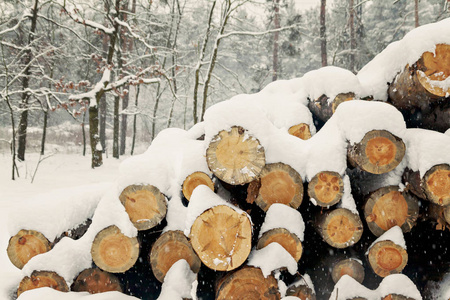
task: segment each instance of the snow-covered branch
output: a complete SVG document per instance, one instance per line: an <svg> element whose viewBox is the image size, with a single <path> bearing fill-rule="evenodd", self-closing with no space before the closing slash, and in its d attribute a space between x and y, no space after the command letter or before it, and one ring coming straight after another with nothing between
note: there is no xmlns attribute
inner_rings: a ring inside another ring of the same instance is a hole
<svg viewBox="0 0 450 300"><path fill-rule="evenodd" d="M247 31L235 31L229 32L225 34L220 35L219 34L218 39L228 38L227 37L235 35L249 35L254 36L263 35L271 33L278 32L294 28L295 28L300 24L294 24L292 25L283 27L275 29L272 29L264 31L257 32Z"/></svg>
<svg viewBox="0 0 450 300"><path fill-rule="evenodd" d="M143 38L135 33L128 23L124 21L117 18L117 17L114 19L114 23L115 22L122 26L126 28L132 37L138 40L142 43L149 49L153 51L156 47L148 44L147 43L144 38Z"/></svg>
<svg viewBox="0 0 450 300"><path fill-rule="evenodd" d="M8 28L2 31L0 31L0 36L9 32L16 31L14 30L18 29L22 21L23 21L28 18L32 16L29 12L25 12L22 16L20 20L17 23L17 24L10 28Z"/></svg>

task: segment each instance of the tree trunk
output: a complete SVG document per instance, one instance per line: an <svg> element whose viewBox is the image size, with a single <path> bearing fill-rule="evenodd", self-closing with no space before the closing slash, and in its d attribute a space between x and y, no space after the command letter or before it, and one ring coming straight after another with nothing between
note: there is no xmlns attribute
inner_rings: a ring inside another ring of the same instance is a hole
<svg viewBox="0 0 450 300"><path fill-rule="evenodd" d="M357 281L362 284L365 276L364 268L361 262L352 258L348 258L350 259L345 259L341 260L334 265L331 272L333 282L336 284L343 275L347 275L353 278Z"/></svg>
<svg viewBox="0 0 450 300"><path fill-rule="evenodd" d="M326 0L321 0L320 15L320 31L321 51L321 57L322 67L328 66L327 65L327 50L326 45L327 47L326 34Z"/></svg>
<svg viewBox="0 0 450 300"><path fill-rule="evenodd" d="M114 95L114 104L113 125L113 157L115 158L119 158L119 115L120 97L116 95L115 97Z"/></svg>
<svg viewBox="0 0 450 300"><path fill-rule="evenodd" d="M393 170L400 164L405 154L405 145L402 140L398 137L385 130L373 130L366 133L362 140L358 143L349 146L347 157L351 166L359 168L367 172L375 174L382 174Z"/></svg>
<svg viewBox="0 0 450 300"><path fill-rule="evenodd" d="M260 186L256 203L259 207L265 211L267 211L272 204L277 203L281 203L289 206L295 209L299 207L303 199L303 182L301 177L298 172L288 165L281 163L275 163L273 164L266 164L259 175L261 185Z"/></svg>
<svg viewBox="0 0 450 300"><path fill-rule="evenodd" d="M100 98L100 102L98 103L99 107L99 133L100 141L102 149L102 153L104 153L107 151L106 140L106 129L107 109L107 105L106 96L105 94Z"/></svg>
<svg viewBox="0 0 450 300"><path fill-rule="evenodd" d="M233 126L230 131L222 130L213 138L206 152L206 157L209 169L221 180L232 185L240 185L251 182L258 177L265 164L265 154L264 149L256 138L247 136L246 130L241 127Z"/></svg>
<svg viewBox="0 0 450 300"><path fill-rule="evenodd" d="M45 236L41 233L37 231L31 230L20 230L17 234L10 238L7 249L7 253L10 260L17 268L22 269L25 264L33 257L39 254L47 252L51 249L51 244Z"/></svg>
<svg viewBox="0 0 450 300"><path fill-rule="evenodd" d="M95 264L101 269L107 272L116 273L122 273L130 269L137 261L139 254L139 243L136 237L131 238L123 234L117 226L113 225L104 229L97 234L92 244L91 251L92 258Z"/></svg>
<svg viewBox="0 0 450 300"><path fill-rule="evenodd" d="M208 186L213 192L214 190L214 184L210 177L206 174L206 173L198 171L200 172L195 172L186 177L182 185L182 191L185 198L189 201L192 194L194 190L198 185L203 185L201 184Z"/></svg>
<svg viewBox="0 0 450 300"><path fill-rule="evenodd" d="M299 238L294 234L290 232L284 228L276 228L265 232L262 235L259 239L256 248L257 250L261 249L265 247L271 243L275 242L281 245L286 251L290 253L293 258L298 262L302 256L303 250L302 244Z"/></svg>
<svg viewBox="0 0 450 300"><path fill-rule="evenodd" d="M354 0L349 0L349 16L350 36L350 61L349 70L354 73L356 73L355 64L355 58L356 44L355 27L354 23L355 23L354 19L355 13L354 4Z"/></svg>
<svg viewBox="0 0 450 300"><path fill-rule="evenodd" d="M400 226L403 232L409 232L416 223L419 212L419 205L417 199L413 196L405 191L399 191L399 186L388 186L379 189L371 194L367 199L364 208L364 215L370 230L375 236L379 236L394 226Z"/></svg>
<svg viewBox="0 0 450 300"><path fill-rule="evenodd" d="M41 142L41 149L40 154L43 155L45 154L45 145L47 129L48 117L48 109L47 109L45 110L44 111L44 117L43 130Z"/></svg>
<svg viewBox="0 0 450 300"><path fill-rule="evenodd" d="M324 213L318 216L316 220L316 227L325 242L326 242L333 247L338 248L346 248L352 246L360 240L363 232L363 225L359 216L360 215L355 214L349 210L344 208L338 208Z"/></svg>
<svg viewBox="0 0 450 300"><path fill-rule="evenodd" d="M288 129L288 133L299 138L303 140L306 140L312 137L310 128L308 124L304 123L302 123L292 126Z"/></svg>
<svg viewBox="0 0 450 300"><path fill-rule="evenodd" d="M219 300L238 299L245 297L248 299L271 300L276 300L281 298L278 288L277 280L271 275L265 278L261 270L262 269L251 267L245 267L234 272L228 274L218 282L216 290L216 295L215 299Z"/></svg>
<svg viewBox="0 0 450 300"><path fill-rule="evenodd" d="M368 252L368 259L371 267L376 274L381 277L385 277L391 274L398 274L403 270L407 263L408 259L408 255L405 249L402 247L389 240L384 240L376 243L372 245Z"/></svg>
<svg viewBox="0 0 450 300"><path fill-rule="evenodd" d="M49 287L62 292L69 292L69 288L66 282L63 277L54 272L48 271L33 271L29 278L28 276L23 278L19 285L17 292L17 297L19 297L23 292L34 289L44 287Z"/></svg>
<svg viewBox="0 0 450 300"><path fill-rule="evenodd" d="M311 199L314 199L314 203L322 207L328 207L333 205L337 203L341 200L344 190L344 186L342 177L336 172L324 171L315 175L308 184L308 194Z"/></svg>
<svg viewBox="0 0 450 300"><path fill-rule="evenodd" d="M131 155L135 154L134 153L136 139L137 121L137 116L138 115L134 114L133 119L133 133L131 151ZM136 87L135 104L135 106L138 107L138 99L140 90L140 86L138 84Z"/></svg>
<svg viewBox="0 0 450 300"><path fill-rule="evenodd" d="M83 117L81 125L82 129L83 143L83 150L82 155L85 156L86 154L86 135L85 124L86 114L86 110L83 114Z"/></svg>
<svg viewBox="0 0 450 300"><path fill-rule="evenodd" d="M103 163L102 156L102 148L100 143L98 123L99 122L98 117L98 106L89 106L89 131L91 150L92 157L91 164L92 168L100 167Z"/></svg>
<svg viewBox="0 0 450 300"><path fill-rule="evenodd" d="M275 31L277 32L274 32L273 43L273 70L272 81L276 81L278 79L279 65L279 53L278 55L279 47L279 31ZM274 29L276 30L280 28L280 22L279 18L280 18L279 8L280 4L280 0L273 0L274 12Z"/></svg>
<svg viewBox="0 0 450 300"><path fill-rule="evenodd" d="M126 146L127 128L127 116L126 112L121 114L122 118L121 122L120 149L120 155L124 155L126 150ZM128 93L127 93L123 95L122 104L122 110L124 110L128 107L129 99Z"/></svg>
<svg viewBox="0 0 450 300"><path fill-rule="evenodd" d="M308 107L315 117L319 119L324 122L327 122L335 112L338 106L343 102L355 99L355 95L352 91L347 93L339 93L331 102L329 96L323 95L318 98L308 102Z"/></svg>
<svg viewBox="0 0 450 300"><path fill-rule="evenodd" d="M102 293L104 292L115 291L122 293L123 291L118 278L114 275L103 271L97 268L90 268L82 271L76 278L74 282L71 287L71 290L75 292L87 292L91 294Z"/></svg>
<svg viewBox="0 0 450 300"><path fill-rule="evenodd" d="M250 221L246 214L241 214L227 205L218 205L207 210L197 217L191 228L189 237L193 248L204 265L213 270L222 271L229 271L237 268L246 261L251 249L252 233L252 226Z"/></svg>
<svg viewBox="0 0 450 300"><path fill-rule="evenodd" d="M419 27L419 10L418 3L419 5L419 0L415 0L414 4L414 8L415 22L415 26L416 28Z"/></svg>
<svg viewBox="0 0 450 300"><path fill-rule="evenodd" d="M123 190L120 195L119 198L129 216L130 219L134 226L139 230L145 230L153 228L163 220L166 214L167 210L166 198L159 190L159 189L151 185L130 185Z"/></svg>
<svg viewBox="0 0 450 300"><path fill-rule="evenodd" d="M201 262L188 240L182 231L167 231L159 237L157 241L153 244L149 258L153 273L160 282L164 282L164 278L166 274L175 262L181 259L186 260L190 266L191 270L195 273L199 272L201 266Z"/></svg>

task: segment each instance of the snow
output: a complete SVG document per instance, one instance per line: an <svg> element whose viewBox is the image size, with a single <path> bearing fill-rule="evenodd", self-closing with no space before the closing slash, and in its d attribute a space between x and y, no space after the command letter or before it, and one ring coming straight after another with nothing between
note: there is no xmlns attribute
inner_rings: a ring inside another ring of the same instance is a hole
<svg viewBox="0 0 450 300"><path fill-rule="evenodd" d="M286 205L278 203L273 203L269 208L266 214L264 222L261 227L259 235L259 238L266 232L272 229L280 228L284 228L290 232L294 234L302 241L304 240L304 235L305 225L302 217L300 212Z"/></svg>
<svg viewBox="0 0 450 300"><path fill-rule="evenodd" d="M412 30L404 36L402 40L392 43L384 50L374 58L358 72L357 76L367 95L371 95L376 99L386 101L387 97L388 83L392 82L397 74L403 70L406 65L412 65L420 58L423 53L428 51L434 53L436 44L444 43L445 44L450 44L450 19L445 19L441 21L421 26Z"/></svg>
<svg viewBox="0 0 450 300"><path fill-rule="evenodd" d="M423 177L427 171L435 165L440 164L450 164L450 136L435 131L423 129L408 129L406 133L405 143L406 145L406 158L409 168L414 171L419 171L421 177Z"/></svg>
<svg viewBox="0 0 450 300"><path fill-rule="evenodd" d="M312 281L310 276L307 274L305 274L301 276L302 277L291 284L290 284L288 288L293 287L291 286L297 287L301 285L305 285L310 288L313 294L315 294L315 290L314 285Z"/></svg>
<svg viewBox="0 0 450 300"><path fill-rule="evenodd" d="M18 300L32 300L36 299L57 300L80 300L78 299L87 300L127 300L138 299L138 298L126 295L122 293L114 291L115 292L107 292L95 294L90 294L86 292L68 292L66 293L55 290L51 288L45 287L43 288L36 289L29 291L27 291L21 294Z"/></svg>
<svg viewBox="0 0 450 300"><path fill-rule="evenodd" d="M390 294L396 294L401 295L417 300L421 300L422 296L415 285L406 275L400 274L393 274L384 278L380 284L377 289L378 294L382 297L384 297Z"/></svg>
<svg viewBox="0 0 450 300"><path fill-rule="evenodd" d="M406 243L401 228L398 226L394 226L388 230L375 240L371 245L368 250L374 245L379 242L388 240L405 249L406 251Z"/></svg>
<svg viewBox="0 0 450 300"><path fill-rule="evenodd" d="M359 215L356 205L355 201L351 193L351 190L350 179L348 175L345 175L343 179L344 189L343 195L341 200L338 206L340 208L344 208L350 211L354 214Z"/></svg>
<svg viewBox="0 0 450 300"><path fill-rule="evenodd" d="M376 292L369 289L362 285L357 281L353 278L348 275L343 275L340 279L336 284L332 293L329 299L332 300L342 300L351 299L357 297L362 297L369 300L374 300L379 298Z"/></svg>
<svg viewBox="0 0 450 300"><path fill-rule="evenodd" d="M264 276L267 277L272 273L270 272L277 270L281 268L286 267L289 273L293 276L297 271L297 263L293 257L279 244L274 242L259 250L253 249L249 256L248 260L247 265L252 266L258 267L261 269Z"/></svg>
<svg viewBox="0 0 450 300"><path fill-rule="evenodd" d="M197 275L193 272L192 272L189 265L186 260L182 259L174 263L170 268L166 274L160 295L157 300L171 300L191 298L191 294L195 294L195 290L193 290L194 281L196 283Z"/></svg>

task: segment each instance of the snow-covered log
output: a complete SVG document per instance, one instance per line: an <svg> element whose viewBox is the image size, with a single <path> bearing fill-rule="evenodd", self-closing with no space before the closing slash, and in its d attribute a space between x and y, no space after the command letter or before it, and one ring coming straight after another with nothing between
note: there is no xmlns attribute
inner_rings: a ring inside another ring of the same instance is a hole
<svg viewBox="0 0 450 300"><path fill-rule="evenodd" d="M179 231L167 231L160 236L153 245L149 257L150 262L153 273L160 282L164 282L164 279L167 273L174 263L181 259L185 260L189 265L193 273L199 273L201 262L183 232Z"/></svg>
<svg viewBox="0 0 450 300"><path fill-rule="evenodd" d="M54 272L48 271L34 271L31 275L23 278L19 285L17 292L17 297L19 297L22 293L26 291L43 287L49 287L62 292L68 292L69 288L66 282L63 277Z"/></svg>
<svg viewBox="0 0 450 300"><path fill-rule="evenodd" d="M211 178L205 173L200 171L196 171L187 176L183 182L182 187L182 192L185 198L189 201L192 194L192 193L197 186L202 184L208 186L213 192L214 190L214 184Z"/></svg>
<svg viewBox="0 0 450 300"><path fill-rule="evenodd" d="M41 233L37 231L33 230L20 230L17 234L10 238L7 249L7 253L10 260L17 268L22 269L25 264L33 257L39 254L47 252L51 249L51 244L45 236Z"/></svg>
<svg viewBox="0 0 450 300"><path fill-rule="evenodd" d="M309 125L305 123L302 123L291 126L288 130L288 133L299 138L303 140L307 140L312 137L311 130Z"/></svg>
<svg viewBox="0 0 450 300"><path fill-rule="evenodd" d="M101 293L111 291L123 292L121 285L118 278L113 274L103 271L97 268L90 268L82 271L75 279L71 287L71 291L80 292L87 292L91 294Z"/></svg>
<svg viewBox="0 0 450 300"><path fill-rule="evenodd" d="M375 236L379 236L394 226L400 226L403 232L409 232L415 224L419 213L419 205L417 200L414 196L397 186L389 186L383 187L370 194L367 198L364 207L364 216L370 230Z"/></svg>
<svg viewBox="0 0 450 300"><path fill-rule="evenodd" d="M314 286L309 275L305 273L300 279L295 281L287 287L286 294L287 298L288 297L290 296L299 298L302 300L316 300L316 296L314 288Z"/></svg>

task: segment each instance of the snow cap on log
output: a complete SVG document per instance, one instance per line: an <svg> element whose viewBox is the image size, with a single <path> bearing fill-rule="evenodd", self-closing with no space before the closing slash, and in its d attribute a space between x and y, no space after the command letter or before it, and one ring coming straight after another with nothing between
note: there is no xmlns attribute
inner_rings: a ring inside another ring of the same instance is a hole
<svg viewBox="0 0 450 300"><path fill-rule="evenodd" d="M160 300L180 300L188 298L195 299L194 295L196 294L197 276L194 272L192 272L188 263L183 258L174 263L165 276L164 281L162 287L161 293L157 299Z"/></svg>
<svg viewBox="0 0 450 300"><path fill-rule="evenodd" d="M412 65L421 57L423 53L428 51L434 53L437 44L450 44L450 19L445 19L441 21L421 26L412 30L404 36L402 40L392 43L376 56L358 72L357 76L368 96L372 94L375 99L383 100L387 100L388 83L391 83L397 74L402 71L406 65Z"/></svg>
<svg viewBox="0 0 450 300"><path fill-rule="evenodd" d="M348 175L344 175L343 181L344 185L344 192L342 196L341 201L338 205L339 208L343 208L347 209L353 213L357 215L359 215L355 201L351 192L351 186L350 179Z"/></svg>
<svg viewBox="0 0 450 300"><path fill-rule="evenodd" d="M389 295L394 294L404 296L413 299L418 300L422 300L422 296L416 286L411 280L410 278L405 275L401 274L393 274L384 278L377 288L377 292L381 298L385 297Z"/></svg>
<svg viewBox="0 0 450 300"><path fill-rule="evenodd" d="M338 300L343 300L352 299L358 297L366 299L378 299L376 291L371 290L367 288L361 284L353 278L347 275L343 275L340 279L335 285L332 293L329 299Z"/></svg>
<svg viewBox="0 0 450 300"><path fill-rule="evenodd" d="M271 205L267 212L259 233L259 238L266 232L272 229L279 228L285 228L290 232L294 234L302 241L304 240L304 236L305 224L301 215L300 212L288 206L283 204L276 203Z"/></svg>
<svg viewBox="0 0 450 300"><path fill-rule="evenodd" d="M407 249L406 244L403 233L400 227L398 226L394 226L376 239L371 245L368 250L369 251L372 246L379 242L388 240L405 249L406 250Z"/></svg>
<svg viewBox="0 0 450 300"><path fill-rule="evenodd" d="M274 242L259 250L252 250L248 260L248 265L251 266L259 267L262 271L265 277L269 276L273 271L286 267L290 274L294 275L297 271L297 263L293 257L278 243Z"/></svg>

